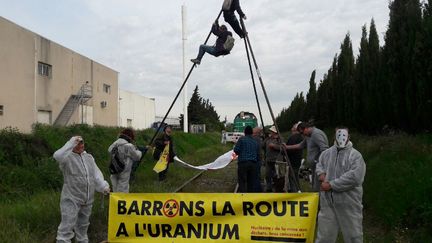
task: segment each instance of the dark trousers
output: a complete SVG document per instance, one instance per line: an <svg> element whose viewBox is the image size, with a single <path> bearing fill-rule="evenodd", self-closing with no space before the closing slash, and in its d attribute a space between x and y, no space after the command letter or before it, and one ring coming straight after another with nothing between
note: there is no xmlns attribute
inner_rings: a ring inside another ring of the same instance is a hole
<svg viewBox="0 0 432 243"><path fill-rule="evenodd" d="M230 24L230 25L233 29L239 36L241 38L245 37L244 36L244 32L240 26L239 21L238 22L236 15L235 16L234 12L228 11L224 11L224 19L226 22Z"/></svg>
<svg viewBox="0 0 432 243"><path fill-rule="evenodd" d="M266 161L266 191L268 192L272 192L273 190L273 185L274 179L276 175L275 161Z"/></svg>
<svg viewBox="0 0 432 243"><path fill-rule="evenodd" d="M239 185L238 192L254 192L256 187L257 173L257 162L255 161L239 161L238 164L238 183Z"/></svg>
<svg viewBox="0 0 432 243"><path fill-rule="evenodd" d="M290 175L289 179L289 183L290 187L289 188L289 192L298 192L296 191L300 190L299 177L299 168L297 167L293 167L294 177L295 175L295 182L294 179ZM291 175L291 173L288 174Z"/></svg>
<svg viewBox="0 0 432 243"><path fill-rule="evenodd" d="M257 192L262 192L261 179L261 170L262 162L260 161L258 161L256 167L257 165L257 175L255 183L255 187L254 191Z"/></svg>
<svg viewBox="0 0 432 243"><path fill-rule="evenodd" d="M131 169L129 181L131 182L135 180L135 173L139 166L140 162L141 161L133 161L132 167Z"/></svg>
<svg viewBox="0 0 432 243"><path fill-rule="evenodd" d="M158 173L159 179L159 181L162 181L166 179L167 172L168 172L170 162L169 164L168 162L166 169Z"/></svg>

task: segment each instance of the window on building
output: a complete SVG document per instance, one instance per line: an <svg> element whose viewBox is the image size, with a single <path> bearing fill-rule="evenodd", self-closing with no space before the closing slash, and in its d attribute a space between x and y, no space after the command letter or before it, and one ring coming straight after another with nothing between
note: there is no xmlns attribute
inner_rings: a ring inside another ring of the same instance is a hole
<svg viewBox="0 0 432 243"><path fill-rule="evenodd" d="M40 62L38 62L38 74L42 76L51 77L52 71L52 66L48 64Z"/></svg>
<svg viewBox="0 0 432 243"><path fill-rule="evenodd" d="M2 116L4 112L4 106L2 105L0 105L0 116Z"/></svg>
<svg viewBox="0 0 432 243"><path fill-rule="evenodd" d="M127 127L132 127L132 119L127 119Z"/></svg>
<svg viewBox="0 0 432 243"><path fill-rule="evenodd" d="M103 91L106 93L110 94L111 92L111 86L107 84L103 84Z"/></svg>

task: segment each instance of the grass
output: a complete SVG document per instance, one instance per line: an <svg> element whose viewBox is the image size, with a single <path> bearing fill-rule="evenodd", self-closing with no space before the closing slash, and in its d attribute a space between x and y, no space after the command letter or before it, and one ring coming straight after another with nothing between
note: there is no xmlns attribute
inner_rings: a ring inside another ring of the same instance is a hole
<svg viewBox="0 0 432 243"><path fill-rule="evenodd" d="M13 129L7 129L0 131L0 242L54 242L57 228L60 220L59 200L63 179L57 163L52 157L53 152L62 146L71 136L79 134L83 136L87 152L93 155L106 180L109 181L108 166L109 156L107 150L108 146L117 138L120 128L79 125L68 127L54 127L37 125L32 134L24 135ZM193 164L203 164L208 163L224 152L231 148L220 144L219 134L215 133L199 134L186 134L179 132L173 132L174 144L177 155L184 160ZM174 163L170 165L167 181L159 182L157 175L152 169L155 163L149 151L144 158L136 174L136 179L131 185L131 192L171 192L185 181L194 175L198 171L185 168ZM100 193L95 195L89 231L90 242L97 242L106 239L108 198L102 198ZM137 131L137 144L143 145L148 143L153 134L153 130Z"/></svg>
<svg viewBox="0 0 432 243"><path fill-rule="evenodd" d="M57 164L52 158L52 153L63 145L72 135L79 134L84 137L87 151L91 153L108 181L108 146L117 138L120 128L78 125L69 127L52 127L38 125L31 134L21 134L13 129L0 130L0 242L54 242L57 227L60 221L59 200L63 180ZM430 230L432 226L432 136L428 134L413 136L402 134L391 136L365 136L353 134L352 140L356 148L362 153L367 165L367 170L364 186L365 226L365 242L430 242L432 238ZM221 145L219 133L195 134L186 134L176 131L173 135L176 153L182 160L198 165L209 163L218 156L231 149L230 145ZM137 172L136 180L131 184L131 192L171 192L198 172L181 166L175 163L171 164L166 182L158 182L157 174L152 171L154 162L149 151L142 162ZM191 192L209 192L219 190L232 191L231 186L235 179L235 163L225 170L206 172L194 187L185 190ZM96 194L89 232L90 242L98 242L106 238L108 199ZM141 145L148 143L153 134L153 130L137 131L137 143Z"/></svg>

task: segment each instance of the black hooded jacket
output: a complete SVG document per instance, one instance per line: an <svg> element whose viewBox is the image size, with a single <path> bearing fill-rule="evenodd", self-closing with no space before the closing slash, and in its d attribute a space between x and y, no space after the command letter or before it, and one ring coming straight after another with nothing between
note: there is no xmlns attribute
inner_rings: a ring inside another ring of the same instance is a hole
<svg viewBox="0 0 432 243"><path fill-rule="evenodd" d="M244 15L245 15L242 10L240 6L239 0L233 0L231 4L231 6L229 10L230 12L234 13L234 11L238 11L237 12L240 16L242 19Z"/></svg>

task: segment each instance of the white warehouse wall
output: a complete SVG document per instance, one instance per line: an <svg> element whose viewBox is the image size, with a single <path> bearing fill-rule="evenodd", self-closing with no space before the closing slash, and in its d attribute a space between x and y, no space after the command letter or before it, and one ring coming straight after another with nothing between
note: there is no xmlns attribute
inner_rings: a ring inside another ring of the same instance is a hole
<svg viewBox="0 0 432 243"><path fill-rule="evenodd" d="M131 127L134 129L145 129L150 128L155 121L155 102L154 98L148 98L135 93L123 90L119 90L119 125L122 127Z"/></svg>

